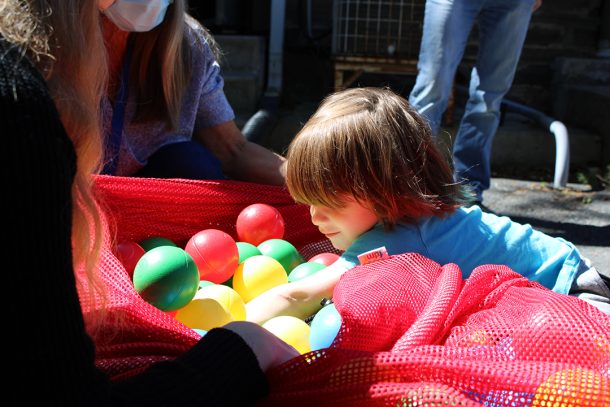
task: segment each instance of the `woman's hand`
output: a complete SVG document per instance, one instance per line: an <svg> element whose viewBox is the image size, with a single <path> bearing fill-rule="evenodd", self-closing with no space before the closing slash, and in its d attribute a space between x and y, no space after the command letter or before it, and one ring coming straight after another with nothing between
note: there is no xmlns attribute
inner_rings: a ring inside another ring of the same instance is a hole
<svg viewBox="0 0 610 407"><path fill-rule="evenodd" d="M223 326L223 328L228 329L239 335L250 347L256 356L263 372L275 367L295 357L299 356L299 352L293 347L280 339L272 333L261 326L255 323L244 321L234 321Z"/></svg>

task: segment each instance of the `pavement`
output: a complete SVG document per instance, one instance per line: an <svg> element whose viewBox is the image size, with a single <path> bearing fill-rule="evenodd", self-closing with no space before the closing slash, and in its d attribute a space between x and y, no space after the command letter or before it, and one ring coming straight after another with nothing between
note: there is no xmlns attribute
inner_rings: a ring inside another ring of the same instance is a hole
<svg viewBox="0 0 610 407"><path fill-rule="evenodd" d="M568 183L565 189L560 190L552 188L548 183L504 178L492 178L490 189L484 192L483 203L496 214L507 216L518 223L527 224L549 235L563 238L573 243L579 250L583 256L589 258L594 266L605 275L610 275L610 188L594 192L588 185Z"/></svg>

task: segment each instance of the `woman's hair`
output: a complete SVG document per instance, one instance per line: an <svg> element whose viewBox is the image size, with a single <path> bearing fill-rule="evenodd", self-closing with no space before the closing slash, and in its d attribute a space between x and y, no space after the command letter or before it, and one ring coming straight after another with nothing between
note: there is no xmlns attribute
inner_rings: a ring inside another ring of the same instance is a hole
<svg viewBox="0 0 610 407"><path fill-rule="evenodd" d="M20 46L36 65L46 79L51 95L60 114L61 120L76 150L77 166L75 178L72 185L73 207L72 241L74 266L85 270L86 280L77 279L78 284L87 283L88 301L95 301L96 293L103 299L103 288L97 276L97 268L103 233L101 216L93 191L93 173L99 172L102 154L101 135L100 102L107 89L107 63L100 22L100 14L96 0L0 0L0 8L2 35L10 41ZM92 321L94 327L98 321Z"/></svg>
<svg viewBox="0 0 610 407"><path fill-rule="evenodd" d="M217 45L208 31L193 18L187 14L186 0L175 0L168 8L163 22L153 30L146 32L133 32L130 36L130 45L132 49L132 61L130 69L130 84L134 84L133 90L139 103L135 118L135 122L163 119L167 124L169 129L177 129L182 98L185 90L191 77L192 65L191 49L184 34L188 25L197 30L201 30L205 39L214 52L218 51ZM203 43L193 45L203 47Z"/></svg>
<svg viewBox="0 0 610 407"><path fill-rule="evenodd" d="M466 199L466 191L453 181L452 169L435 144L430 128L424 120L404 98L387 89L373 88L356 88L337 92L325 98L317 110L290 144L287 157L287 186L290 193L297 202L339 208L345 204L346 197L353 197L360 203L374 210L385 227L390 230L398 221L413 222L422 217L435 215L440 216L453 212Z"/></svg>
<svg viewBox="0 0 610 407"><path fill-rule="evenodd" d="M13 0L0 0L0 33L6 40L20 48L23 52L28 54L32 60L39 62L44 59L48 61L50 59L47 28L43 26L38 18L33 12L28 2Z"/></svg>

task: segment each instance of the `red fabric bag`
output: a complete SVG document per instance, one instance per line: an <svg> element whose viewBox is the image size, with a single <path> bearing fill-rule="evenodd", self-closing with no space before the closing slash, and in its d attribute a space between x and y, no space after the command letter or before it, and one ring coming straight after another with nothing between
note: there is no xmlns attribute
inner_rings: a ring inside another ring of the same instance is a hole
<svg viewBox="0 0 610 407"><path fill-rule="evenodd" d="M408 253L355 268L345 273L334 291L333 299L342 318L342 326L331 348L312 352L290 361L269 373L271 394L261 405L425 406L429 405L546 406L610 406L610 318L586 303L575 298L555 293L525 279L505 266L485 265L475 269L467 280L462 280L459 268L454 264L440 265L420 255ZM174 358L194 344L200 336L167 314L144 302L134 290L127 272L114 255L111 242L126 240L138 241L151 236L163 236L183 247L194 233L207 228L220 229L235 237L235 221L240 211L251 203L266 203L279 209L286 222L285 239L292 243L306 259L324 251L334 251L329 243L311 223L307 207L295 204L284 188L229 181L166 180L99 176L95 183L106 204L111 227L103 254L101 271L108 288L110 317L120 319L127 328L118 334L110 329L96 340L98 366L117 380L136 373L158 361Z"/></svg>

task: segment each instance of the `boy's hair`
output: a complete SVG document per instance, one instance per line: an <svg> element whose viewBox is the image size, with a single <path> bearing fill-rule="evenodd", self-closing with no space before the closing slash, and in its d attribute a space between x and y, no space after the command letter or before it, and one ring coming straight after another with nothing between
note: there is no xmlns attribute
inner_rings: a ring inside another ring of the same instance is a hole
<svg viewBox="0 0 610 407"><path fill-rule="evenodd" d="M388 89L372 88L356 88L337 92L325 98L317 110L290 144L287 156L287 185L290 193L297 202L334 208L342 208L347 197L352 196L361 204L370 206L376 213L386 229L390 229L399 221L413 222L425 216L442 216L452 212L466 200L466 189L454 182L452 170L432 138L430 128L424 120L405 99Z"/></svg>

